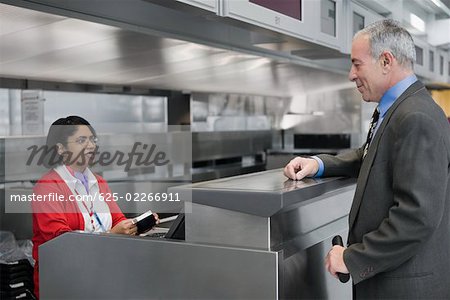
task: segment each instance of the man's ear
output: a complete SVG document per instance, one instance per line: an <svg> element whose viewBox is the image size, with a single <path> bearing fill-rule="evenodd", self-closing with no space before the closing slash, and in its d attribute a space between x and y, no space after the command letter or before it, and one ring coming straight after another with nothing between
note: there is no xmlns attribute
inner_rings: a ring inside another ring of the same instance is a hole
<svg viewBox="0 0 450 300"><path fill-rule="evenodd" d="M393 65L395 58L391 52L387 51L383 51L380 57L381 65L384 74L386 74L390 71L393 66Z"/></svg>

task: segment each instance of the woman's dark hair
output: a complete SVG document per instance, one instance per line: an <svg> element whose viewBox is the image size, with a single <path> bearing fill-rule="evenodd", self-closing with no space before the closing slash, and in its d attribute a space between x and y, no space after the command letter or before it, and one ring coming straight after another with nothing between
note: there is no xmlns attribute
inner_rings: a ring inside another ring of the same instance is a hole
<svg viewBox="0 0 450 300"><path fill-rule="evenodd" d="M83 118L78 116L69 116L64 118L60 118L53 122L49 129L46 142L47 153L44 165L49 168L52 168L57 165L62 164L63 160L62 156L58 154L58 148L57 144L59 143L65 146L67 145L68 138L73 135L77 130L79 125L84 125L88 127L94 136L96 136L96 132L89 122Z"/></svg>

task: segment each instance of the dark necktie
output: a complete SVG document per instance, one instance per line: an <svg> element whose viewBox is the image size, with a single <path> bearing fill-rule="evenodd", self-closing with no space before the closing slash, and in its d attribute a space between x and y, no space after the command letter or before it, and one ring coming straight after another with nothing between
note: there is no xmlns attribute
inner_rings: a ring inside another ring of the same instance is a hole
<svg viewBox="0 0 450 300"><path fill-rule="evenodd" d="M370 127L367 137L366 142L364 147L363 158L363 160L366 156L371 142L372 141L375 130L376 127L378 122L380 113L379 112L378 107L377 107L374 112L372 116Z"/></svg>

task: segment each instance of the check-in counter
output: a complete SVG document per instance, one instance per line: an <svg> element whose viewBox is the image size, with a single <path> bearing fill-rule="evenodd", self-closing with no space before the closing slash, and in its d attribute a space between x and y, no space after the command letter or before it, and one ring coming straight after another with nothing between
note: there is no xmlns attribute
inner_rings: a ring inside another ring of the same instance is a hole
<svg viewBox="0 0 450 300"><path fill-rule="evenodd" d="M277 299L277 262L279 253L275 252L217 246L208 246L182 242L167 241L160 239L119 235L93 234L77 232L69 232L40 246L40 299L197 299Z"/></svg>
<svg viewBox="0 0 450 300"><path fill-rule="evenodd" d="M308 299L351 299L351 283L343 284L327 273L324 267L324 258L331 246L331 238L338 233L345 238L347 234L347 218L355 188L355 180L342 178L307 179L300 181L286 180L280 169L169 188L169 193L179 193L180 199L185 201L185 241L137 237L75 233L64 234L40 247L41 271L41 293L49 298L63 298L67 296L74 298L174 298L207 299L218 298L241 299L281 299L285 298Z"/></svg>

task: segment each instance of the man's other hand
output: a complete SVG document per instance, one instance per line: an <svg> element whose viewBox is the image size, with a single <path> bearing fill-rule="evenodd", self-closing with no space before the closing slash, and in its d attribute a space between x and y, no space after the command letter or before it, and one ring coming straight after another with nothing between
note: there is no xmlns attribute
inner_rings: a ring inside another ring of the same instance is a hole
<svg viewBox="0 0 450 300"><path fill-rule="evenodd" d="M289 178L295 180L300 180L307 176L312 177L318 172L319 168L319 164L316 160L312 158L296 157L287 164L284 169L284 175Z"/></svg>

